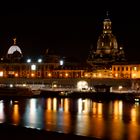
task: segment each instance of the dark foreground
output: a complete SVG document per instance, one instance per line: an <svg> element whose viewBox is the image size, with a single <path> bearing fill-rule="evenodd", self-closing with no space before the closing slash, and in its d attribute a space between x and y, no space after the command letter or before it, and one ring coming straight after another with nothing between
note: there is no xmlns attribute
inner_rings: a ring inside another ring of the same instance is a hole
<svg viewBox="0 0 140 140"><path fill-rule="evenodd" d="M80 140L99 140L96 138L87 137L83 136L79 136L71 134L66 134L54 132L50 132L43 130L39 130L33 129L17 126L15 126L7 124L0 124L0 139L3 140L21 140L19 139L28 140L44 140L49 139L53 140L57 139L66 140L64 139L69 140L77 139Z"/></svg>

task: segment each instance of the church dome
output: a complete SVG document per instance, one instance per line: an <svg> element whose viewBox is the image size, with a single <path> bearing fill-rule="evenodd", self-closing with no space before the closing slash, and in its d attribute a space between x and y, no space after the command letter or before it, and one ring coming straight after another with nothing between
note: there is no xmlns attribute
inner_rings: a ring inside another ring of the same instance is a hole
<svg viewBox="0 0 140 140"><path fill-rule="evenodd" d="M21 49L16 45L12 45L8 50L7 54L12 54L17 51L18 52L21 54L22 54Z"/></svg>
<svg viewBox="0 0 140 140"><path fill-rule="evenodd" d="M116 38L114 34L113 36L112 29L112 23L109 17L108 16L108 12L107 15L103 22L103 31L99 37L97 41L97 48L95 52L92 48L90 51L90 53L88 57L87 62L92 66L96 65L105 64L105 65L108 64L114 63L119 61L122 62L120 61L125 61L125 55L122 47L120 48L118 47L118 43Z"/></svg>
<svg viewBox="0 0 140 140"><path fill-rule="evenodd" d="M108 17L104 19L103 24L103 32L99 37L97 43L97 49L96 53L99 54L101 53L106 54L111 54L112 52L113 51L118 49L118 45L116 37L112 34L112 24L111 26L112 22L111 21Z"/></svg>
<svg viewBox="0 0 140 140"><path fill-rule="evenodd" d="M16 38L13 39L14 43L8 50L7 55L11 55L15 53L13 52L18 52L22 55L21 49L16 45Z"/></svg>
<svg viewBox="0 0 140 140"><path fill-rule="evenodd" d="M107 50L105 51L110 50L111 51L113 49L118 49L118 44L116 38L113 34L101 34L98 39L97 44L97 50L105 50L103 51Z"/></svg>

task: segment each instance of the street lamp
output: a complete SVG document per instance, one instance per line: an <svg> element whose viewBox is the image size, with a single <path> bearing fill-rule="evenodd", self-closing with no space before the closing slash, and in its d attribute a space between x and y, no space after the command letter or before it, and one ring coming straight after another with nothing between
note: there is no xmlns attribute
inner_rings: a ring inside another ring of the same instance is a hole
<svg viewBox="0 0 140 140"><path fill-rule="evenodd" d="M30 63L31 61L31 59L27 59L27 63Z"/></svg>
<svg viewBox="0 0 140 140"><path fill-rule="evenodd" d="M59 62L62 67L64 65L64 61L63 60L59 60L61 61Z"/></svg>
<svg viewBox="0 0 140 140"><path fill-rule="evenodd" d="M38 63L41 63L42 61L42 59L40 57L38 60Z"/></svg>

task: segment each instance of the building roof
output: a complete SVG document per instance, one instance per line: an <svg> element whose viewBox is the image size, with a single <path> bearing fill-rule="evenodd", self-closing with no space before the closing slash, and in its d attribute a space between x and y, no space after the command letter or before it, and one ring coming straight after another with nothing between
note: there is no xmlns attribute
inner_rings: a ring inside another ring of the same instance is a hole
<svg viewBox="0 0 140 140"><path fill-rule="evenodd" d="M8 50L7 54L12 54L17 51L21 54L22 54L21 49L16 45L12 45Z"/></svg>

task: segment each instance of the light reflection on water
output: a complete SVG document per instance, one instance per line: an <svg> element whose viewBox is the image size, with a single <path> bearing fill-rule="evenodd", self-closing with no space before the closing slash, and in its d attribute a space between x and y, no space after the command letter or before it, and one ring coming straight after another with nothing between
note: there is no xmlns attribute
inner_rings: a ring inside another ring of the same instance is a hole
<svg viewBox="0 0 140 140"><path fill-rule="evenodd" d="M0 100L0 123L6 122L11 123L15 125L20 125L32 128L45 129L45 130L62 132L67 133L72 133L80 135L91 136L99 138L103 138L116 139L120 140L123 139L127 139L131 140L140 139L140 133L139 135L140 125L140 105L138 104L127 103L120 100L118 100L107 102L97 102L90 99L83 99L81 98L77 99L59 98L33 98L31 99L25 99L16 101L10 100Z"/></svg>

